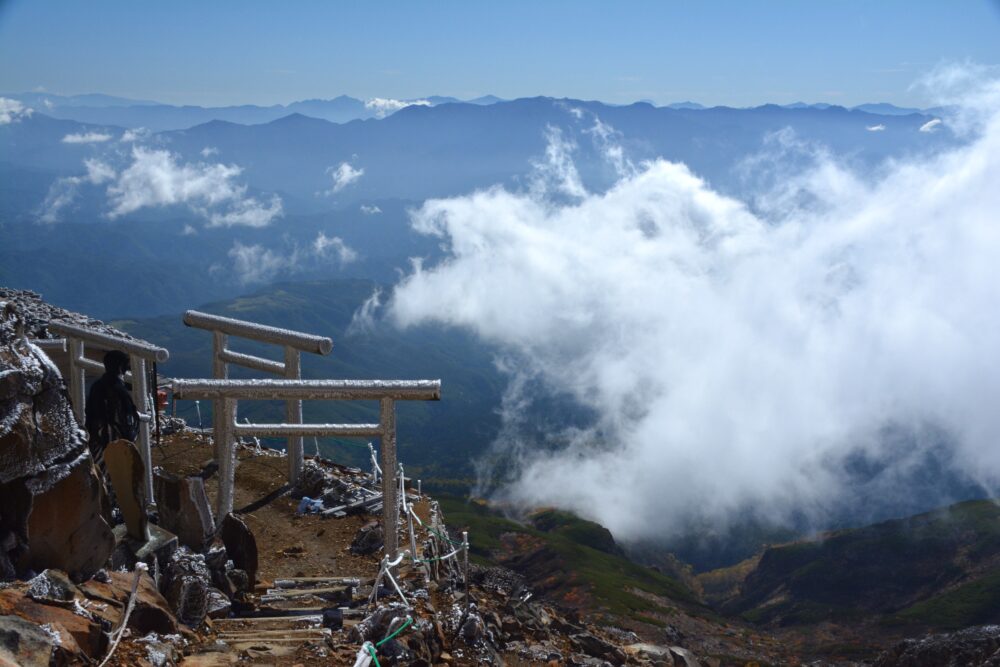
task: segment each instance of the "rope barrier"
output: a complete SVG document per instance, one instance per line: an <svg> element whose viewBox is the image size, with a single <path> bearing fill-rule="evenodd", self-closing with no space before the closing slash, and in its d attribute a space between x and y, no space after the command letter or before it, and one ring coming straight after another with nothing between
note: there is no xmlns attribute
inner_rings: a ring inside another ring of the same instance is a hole
<svg viewBox="0 0 1000 667"><path fill-rule="evenodd" d="M409 512L418 523L422 527L432 534L454 546L461 546L463 542L454 540L431 527L425 525L418 515L414 512L411 504L409 507Z"/></svg>
<svg viewBox="0 0 1000 667"><path fill-rule="evenodd" d="M112 643L107 654L98 667L104 667L113 655L121 640L127 627L128 621L135 605L137 589L142 573L148 571L148 566L142 562L136 563L135 575L132 586L128 603L125 610L120 626L116 629L112 635L113 639Z"/></svg>
<svg viewBox="0 0 1000 667"><path fill-rule="evenodd" d="M413 618L408 615L406 620L399 628L383 639L375 644L375 649L392 639L398 635L406 628L413 623Z"/></svg>
<svg viewBox="0 0 1000 667"><path fill-rule="evenodd" d="M373 661L376 667L381 667L381 666L376 654L377 648L381 646L397 636L414 622L412 616L407 616L405 622L398 628L386 637L374 644L370 641L364 642L356 657L355 667L366 667ZM366 660L370 656L371 660Z"/></svg>

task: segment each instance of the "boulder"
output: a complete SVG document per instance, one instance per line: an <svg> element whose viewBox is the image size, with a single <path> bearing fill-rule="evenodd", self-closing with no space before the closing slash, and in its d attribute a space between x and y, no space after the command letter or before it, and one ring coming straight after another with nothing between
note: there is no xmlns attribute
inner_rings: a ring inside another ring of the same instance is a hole
<svg viewBox="0 0 1000 667"><path fill-rule="evenodd" d="M142 573L137 589L135 606L129 620L129 627L141 634L155 632L162 635L177 634L178 626L166 600L159 592L154 581L147 573ZM92 600L106 604L105 608L91 604L92 613L109 621L112 626L117 626L120 622L122 613L128 600L134 578L134 572L108 572L107 581L99 581L95 578L83 583L78 586L81 593Z"/></svg>
<svg viewBox="0 0 1000 667"><path fill-rule="evenodd" d="M0 667L46 667L85 663L88 657L76 646L63 646L59 639L59 634L50 627L44 627L14 615L2 615L0 619Z"/></svg>
<svg viewBox="0 0 1000 667"><path fill-rule="evenodd" d="M85 450L71 463L55 466L50 470L27 480L25 486L32 496L32 506L27 518L27 536L28 548L19 561L22 566L37 571L52 568L64 570L76 581L83 581L104 566L115 545L113 533L102 515L101 502L102 486L89 452Z"/></svg>
<svg viewBox="0 0 1000 667"><path fill-rule="evenodd" d="M177 619L191 628L196 628L201 626L209 610L209 592L211 588L211 579L203 555L194 553L183 547L176 551L164 573L163 582L164 595Z"/></svg>
<svg viewBox="0 0 1000 667"><path fill-rule="evenodd" d="M669 649L675 665L682 667L702 667L701 663L693 653L687 649L677 646L671 646Z"/></svg>
<svg viewBox="0 0 1000 667"><path fill-rule="evenodd" d="M245 571L251 586L255 582L258 566L258 551L256 541L252 532L247 524L239 516L229 512L222 521L219 533L224 544L229 558L234 562L235 568Z"/></svg>
<svg viewBox="0 0 1000 667"><path fill-rule="evenodd" d="M358 555L369 555L375 553L384 546L384 537L381 525L377 521L372 521L360 528L354 537L350 546L351 553Z"/></svg>
<svg viewBox="0 0 1000 667"><path fill-rule="evenodd" d="M107 645L107 637L98 621L89 615L76 614L71 605L58 606L45 602L40 602L30 598L22 588L9 588L0 591L0 616L7 615L17 616L39 627L47 627L61 645L69 648L71 653L76 654L81 652L93 659L101 656Z"/></svg>
<svg viewBox="0 0 1000 667"><path fill-rule="evenodd" d="M329 483L329 477L325 470L313 461L306 461L292 497L297 497L308 496L312 498L318 498L324 495L326 487Z"/></svg>
<svg viewBox="0 0 1000 667"><path fill-rule="evenodd" d="M626 660L626 655L624 651L615 645L588 632L582 632L570 636L569 638L572 644L580 651L588 655L608 660L616 664L624 664Z"/></svg>
<svg viewBox="0 0 1000 667"><path fill-rule="evenodd" d="M211 542L214 532L214 518L205 489L204 480L200 476L182 477L158 469L154 476L154 487L160 526L177 535L179 542L195 551L201 551Z"/></svg>

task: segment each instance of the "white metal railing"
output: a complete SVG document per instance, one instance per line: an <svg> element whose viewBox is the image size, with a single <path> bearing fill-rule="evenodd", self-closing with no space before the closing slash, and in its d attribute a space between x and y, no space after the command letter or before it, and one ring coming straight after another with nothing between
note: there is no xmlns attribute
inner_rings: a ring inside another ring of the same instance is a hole
<svg viewBox="0 0 1000 667"><path fill-rule="evenodd" d="M150 424L154 419L155 401L150 400L148 383L147 362L166 362L169 358L169 350L139 340L122 338L76 325L55 320L48 323L47 328L50 333L61 336L63 340L43 341L33 341L44 349L69 351L69 391L72 405L79 423L84 425L86 413L86 373L102 375L105 371L103 364L87 357L85 348L89 344L102 351L118 350L130 356L131 373L126 375L126 380L131 379L131 394L139 414L140 421L137 443L143 461L146 492L150 504L154 504L150 433Z"/></svg>
<svg viewBox="0 0 1000 667"><path fill-rule="evenodd" d="M232 510L236 460L235 440L239 435L254 436L281 435L294 436L380 437L381 441L383 527L386 556L395 560L398 548L397 528L399 507L397 482L396 427L395 402L399 400L440 400L440 380L270 380L189 379L172 381L172 388L175 398L213 400L218 407L215 435L219 467L219 491L217 499L217 519L221 519ZM348 424L303 424L300 420L293 424L242 424L237 421L238 400L273 400L296 401L301 408L301 400L378 400L380 404L380 419L378 423Z"/></svg>
<svg viewBox="0 0 1000 667"><path fill-rule="evenodd" d="M290 380L301 379L300 353L304 351L322 355L330 354L333 344L331 338L190 310L185 312L183 319L185 325L210 331L213 335L213 378L218 379L228 379L228 365L233 364L260 371L281 375ZM227 348L228 336L234 336L256 341L278 345L284 347L284 361L280 362L234 351ZM312 434L288 431L281 433L269 433L265 435L280 435L288 438L289 481L294 484L298 481L304 466L303 436ZM300 399L288 399L286 403L286 426L302 423L302 407ZM220 421L221 403L217 398L213 403L213 433L218 434L222 425ZM216 447L216 461L223 453Z"/></svg>

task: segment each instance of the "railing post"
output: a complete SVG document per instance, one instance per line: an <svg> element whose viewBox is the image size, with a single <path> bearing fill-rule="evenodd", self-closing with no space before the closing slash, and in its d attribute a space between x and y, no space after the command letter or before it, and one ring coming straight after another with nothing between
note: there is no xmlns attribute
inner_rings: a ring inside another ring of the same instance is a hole
<svg viewBox="0 0 1000 667"><path fill-rule="evenodd" d="M237 465L235 439L233 435L237 411L237 400L228 398L223 398L215 402L219 408L220 419L217 423L221 429L215 433L216 443L219 453L219 479L216 520L219 524L233 508L233 501L235 474L235 469Z"/></svg>
<svg viewBox="0 0 1000 667"><path fill-rule="evenodd" d="M228 379L228 364L224 361L222 356L227 344L227 335L218 331L213 331L213 378L218 379ZM220 445L220 436L225 427L222 423L222 407L220 401L213 401L212 405L213 411L213 447L215 460L219 463L225 454Z"/></svg>
<svg viewBox="0 0 1000 667"><path fill-rule="evenodd" d="M138 448L144 465L144 478L148 505L155 505L152 470L150 434L150 420L155 418L151 410L157 409L155 405L150 405L147 381L147 369L145 359L133 354L130 358L130 365L132 372L132 397L137 409L145 416L139 420L139 431L137 441Z"/></svg>
<svg viewBox="0 0 1000 667"><path fill-rule="evenodd" d="M70 337L68 338L70 383L69 390L72 406L79 424L83 429L85 422L85 411L86 387L85 370L77 364L76 360L84 355L84 341Z"/></svg>
<svg viewBox="0 0 1000 667"><path fill-rule="evenodd" d="M383 506L383 524L385 552L390 561L395 559L398 551L398 502L396 496L397 490L395 477L397 473L396 444L396 430L394 400L390 398L381 398L381 412L380 425L382 430L381 439L381 455Z"/></svg>
<svg viewBox="0 0 1000 667"><path fill-rule="evenodd" d="M299 482L304 468L304 451L303 438L299 436L288 437L287 450L289 469L289 483L294 485ZM300 354L299 350L290 346L285 346L285 366L287 379L297 380L301 379L300 366ZM301 424L303 421L302 404L301 400L287 400L286 405L286 424Z"/></svg>
<svg viewBox="0 0 1000 667"><path fill-rule="evenodd" d="M469 549L468 532L464 530L462 534L463 556L464 565L463 570L465 600L466 604L466 614L470 613L471 601L469 582Z"/></svg>

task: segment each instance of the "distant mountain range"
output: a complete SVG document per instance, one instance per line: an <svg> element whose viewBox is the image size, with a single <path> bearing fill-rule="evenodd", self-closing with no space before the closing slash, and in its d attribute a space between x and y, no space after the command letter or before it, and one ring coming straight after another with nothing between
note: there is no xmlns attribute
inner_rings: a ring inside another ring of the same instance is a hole
<svg viewBox="0 0 1000 667"><path fill-rule="evenodd" d="M215 120L246 124L266 123L295 113L343 124L352 120L384 117L409 105L433 106L464 101L454 97L438 96L405 100L378 98L364 100L344 95L329 99L311 99L269 106L237 105L218 107L205 107L190 105L177 106L146 100L135 100L99 94L64 96L33 92L4 94L0 96L16 100L50 117L100 125L110 125L128 128L144 128L155 132L184 129ZM496 96L487 95L463 102L470 104L485 105L503 101Z"/></svg>
<svg viewBox="0 0 1000 667"><path fill-rule="evenodd" d="M402 100L386 98L361 99L345 95L329 99L311 99L266 106L248 104L217 107L205 107L193 105L171 105L149 100L139 100L100 94L86 94L66 96L37 92L22 93L1 93L0 97L13 99L51 117L100 125L111 125L134 129L141 127L155 132L184 129L215 120L244 124L266 123L295 113L342 124L352 120L384 117L410 105L434 106L457 103L489 105L505 101L497 96L487 95L468 100L436 95ZM884 115L907 115L917 113L934 113L938 111L899 107L885 102L856 105L848 109ZM710 108L694 101L683 101L664 105L671 109L698 110ZM821 103L810 104L798 102L781 106L788 109L827 109L836 105ZM657 106L649 101L642 101L653 106Z"/></svg>

